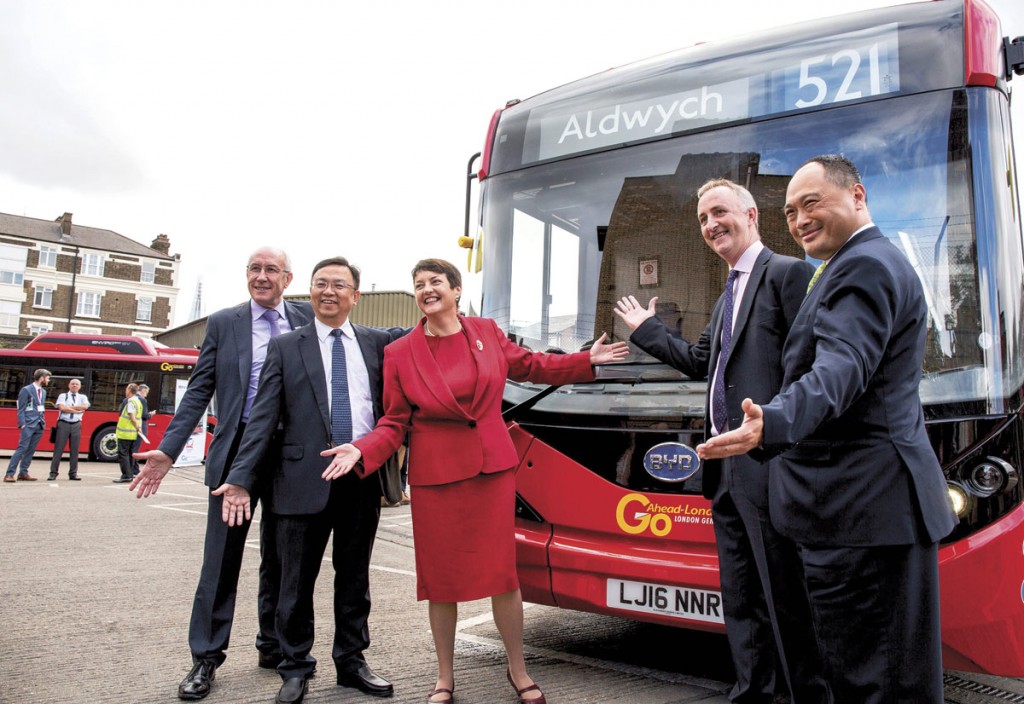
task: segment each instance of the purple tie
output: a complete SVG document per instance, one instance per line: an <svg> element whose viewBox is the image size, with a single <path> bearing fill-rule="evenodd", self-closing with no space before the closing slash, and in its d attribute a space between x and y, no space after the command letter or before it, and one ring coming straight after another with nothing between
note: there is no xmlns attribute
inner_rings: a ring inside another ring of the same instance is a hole
<svg viewBox="0 0 1024 704"><path fill-rule="evenodd" d="M263 314L263 318L268 322L270 329L270 337L273 338L281 334L281 330L279 325L280 313L275 309L269 309Z"/></svg>
<svg viewBox="0 0 1024 704"><path fill-rule="evenodd" d="M739 274L738 270L733 269L729 272L726 284L720 352L712 391L713 399L713 419L715 427L719 433L724 432L728 418L726 399L724 375L731 348L734 299L734 283Z"/></svg>

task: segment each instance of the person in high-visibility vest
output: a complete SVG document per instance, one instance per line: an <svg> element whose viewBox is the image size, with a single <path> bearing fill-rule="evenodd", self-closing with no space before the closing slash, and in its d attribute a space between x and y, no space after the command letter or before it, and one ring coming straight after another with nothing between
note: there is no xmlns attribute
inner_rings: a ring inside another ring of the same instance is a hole
<svg viewBox="0 0 1024 704"><path fill-rule="evenodd" d="M123 406L116 428L116 434L118 446L118 460L120 465L121 475L114 483L130 483L132 479L132 462L131 451L141 429L141 421L143 413L141 401L137 398L139 388L137 384L131 383L126 386L125 396L126 400Z"/></svg>

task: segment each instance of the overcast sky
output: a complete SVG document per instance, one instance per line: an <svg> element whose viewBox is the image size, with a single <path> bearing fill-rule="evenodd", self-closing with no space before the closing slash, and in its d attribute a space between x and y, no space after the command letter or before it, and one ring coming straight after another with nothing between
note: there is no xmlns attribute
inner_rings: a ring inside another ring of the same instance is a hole
<svg viewBox="0 0 1024 704"><path fill-rule="evenodd" d="M409 271L417 259L437 255L465 265L465 252L455 244L463 228L466 163L481 147L492 112L511 98L525 98L571 80L677 48L798 21L895 3L887 0L794 0L787 2L644 0L387 1L364 3L332 1L0 0L0 212L51 220L70 211L76 224L111 229L147 245L162 232L182 259L176 324L185 322L200 275L207 313L246 299L243 265L249 252L260 245L282 246L291 254L297 278L287 293L305 292L311 266L320 258L341 253L363 268L363 290L409 290ZM1024 1L992 0L1006 36L1024 35ZM1013 106L1018 150L1024 152L1024 107ZM1021 93L1024 77L1010 83Z"/></svg>

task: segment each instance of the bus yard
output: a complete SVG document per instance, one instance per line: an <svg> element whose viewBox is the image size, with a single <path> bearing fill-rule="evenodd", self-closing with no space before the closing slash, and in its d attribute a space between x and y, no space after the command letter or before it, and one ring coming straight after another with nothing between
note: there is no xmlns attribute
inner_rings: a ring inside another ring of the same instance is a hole
<svg viewBox="0 0 1024 704"><path fill-rule="evenodd" d="M0 701L8 704L108 702L177 702L176 685L190 666L186 638L193 589L200 562L206 500L199 467L175 470L156 496L141 501L129 496L124 486L110 483L118 475L116 464L87 462L79 467L83 482L66 482L66 463L58 481L46 482L46 453L40 453L30 471L42 481L5 486L0 491L0 529L5 537L0 552L4 573L0 588L0 621L3 625ZM728 651L722 636L534 605L525 611L525 642L531 670L551 702L635 702L639 704L726 703L731 674ZM368 662L395 683L395 702L421 702L433 686L434 664L425 606L415 601L413 543L409 507L383 509L370 575L374 600ZM243 566L233 641L207 702L271 702L280 684L277 674L257 668L254 647L257 540L250 538L252 553ZM468 603L460 612L456 650L456 698L462 704L516 701L505 680L501 646L485 601ZM320 675L311 681L307 702L372 702L358 691L336 687L330 662L331 616L331 567L327 565L316 588L317 638L313 653L321 663ZM1024 680L946 671L946 701L967 704L986 702L1024 702Z"/></svg>

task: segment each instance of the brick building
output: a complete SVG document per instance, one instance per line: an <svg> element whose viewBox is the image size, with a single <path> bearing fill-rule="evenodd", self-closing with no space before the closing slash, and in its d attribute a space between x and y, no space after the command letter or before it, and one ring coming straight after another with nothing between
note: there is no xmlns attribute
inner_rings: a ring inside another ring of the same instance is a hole
<svg viewBox="0 0 1024 704"><path fill-rule="evenodd" d="M0 335L32 336L47 331L137 335L151 336L170 327L178 292L177 281L180 255L169 255L170 240L162 233L148 247L110 230L72 224L72 213L67 213L52 221L0 213Z"/></svg>

